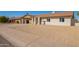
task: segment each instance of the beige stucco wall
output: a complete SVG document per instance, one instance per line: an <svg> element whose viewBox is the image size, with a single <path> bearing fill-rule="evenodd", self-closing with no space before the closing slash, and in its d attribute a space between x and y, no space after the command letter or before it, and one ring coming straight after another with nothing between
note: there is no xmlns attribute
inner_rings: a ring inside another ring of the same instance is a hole
<svg viewBox="0 0 79 59"><path fill-rule="evenodd" d="M42 23L43 25L45 20L45 24L49 24L47 23L47 19L42 19L41 21L41 25Z"/></svg>
<svg viewBox="0 0 79 59"><path fill-rule="evenodd" d="M33 19L32 19L28 21L31 23L29 24L33 24Z"/></svg>
<svg viewBox="0 0 79 59"><path fill-rule="evenodd" d="M71 18L67 18L63 19L66 20L64 22L60 22L60 19L58 18L52 18L51 17L50 22L47 22L47 19L42 19L42 25L44 20L45 22L46 20L46 23L44 24L49 25L62 25L67 26L71 26Z"/></svg>
<svg viewBox="0 0 79 59"><path fill-rule="evenodd" d="M33 24L36 24L36 18L34 16L34 20L32 19L33 20Z"/></svg>
<svg viewBox="0 0 79 59"><path fill-rule="evenodd" d="M41 23L43 26L45 20L45 25L58 25L67 26L71 26L71 17L68 18L64 18L65 21L64 22L60 22L60 18L50 18L50 22L47 22L47 19L43 19L42 18ZM34 16L34 23L32 18L31 22L32 24L36 24L36 18ZM39 20L40 20L38 16L38 25L39 23L40 25L40 21Z"/></svg>

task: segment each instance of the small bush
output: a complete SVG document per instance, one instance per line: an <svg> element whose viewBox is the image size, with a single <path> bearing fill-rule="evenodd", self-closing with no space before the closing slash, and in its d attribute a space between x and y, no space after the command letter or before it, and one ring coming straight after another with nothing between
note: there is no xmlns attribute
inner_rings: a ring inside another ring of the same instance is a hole
<svg viewBox="0 0 79 59"><path fill-rule="evenodd" d="M9 18L4 16L0 16L0 23L4 23L8 22Z"/></svg>

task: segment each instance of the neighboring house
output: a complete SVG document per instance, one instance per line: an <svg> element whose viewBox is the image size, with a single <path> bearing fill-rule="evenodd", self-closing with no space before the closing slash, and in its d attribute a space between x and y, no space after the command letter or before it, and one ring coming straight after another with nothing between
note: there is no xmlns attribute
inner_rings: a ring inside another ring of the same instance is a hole
<svg viewBox="0 0 79 59"><path fill-rule="evenodd" d="M12 17L10 18L9 19L9 23L18 23L19 25L21 17Z"/></svg>
<svg viewBox="0 0 79 59"><path fill-rule="evenodd" d="M10 20L10 21L14 21L14 23L23 24L33 24L46 25L59 25L70 26L74 26L75 25L74 14L74 13L69 11L67 12L62 12L52 13L46 14L34 15L30 15L28 14L21 17L15 17L15 18Z"/></svg>

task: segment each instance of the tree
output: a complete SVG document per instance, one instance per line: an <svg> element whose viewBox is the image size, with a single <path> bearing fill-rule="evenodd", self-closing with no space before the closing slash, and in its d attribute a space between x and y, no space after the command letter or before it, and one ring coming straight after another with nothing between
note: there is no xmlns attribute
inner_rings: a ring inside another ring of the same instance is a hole
<svg viewBox="0 0 79 59"><path fill-rule="evenodd" d="M8 22L9 18L4 16L0 16L0 23L4 23Z"/></svg>

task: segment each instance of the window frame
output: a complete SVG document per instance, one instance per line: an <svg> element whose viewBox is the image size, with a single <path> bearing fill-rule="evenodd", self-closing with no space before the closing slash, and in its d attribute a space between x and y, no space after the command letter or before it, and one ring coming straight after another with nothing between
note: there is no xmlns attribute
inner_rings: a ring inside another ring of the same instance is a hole
<svg viewBox="0 0 79 59"><path fill-rule="evenodd" d="M61 17L60 20L60 22L65 22L65 21L64 17Z"/></svg>

